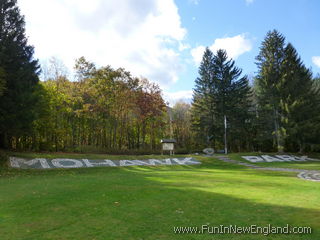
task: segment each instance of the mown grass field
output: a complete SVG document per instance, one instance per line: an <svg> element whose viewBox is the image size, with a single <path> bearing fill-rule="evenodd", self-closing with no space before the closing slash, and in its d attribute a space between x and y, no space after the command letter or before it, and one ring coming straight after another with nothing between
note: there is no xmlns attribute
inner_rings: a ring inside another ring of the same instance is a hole
<svg viewBox="0 0 320 240"><path fill-rule="evenodd" d="M203 239L207 240L218 239L320 239L320 183L298 179L295 173L283 172L261 171L223 162L213 157L193 156L202 162L202 165L182 166L151 166L121 167L113 168L109 167L73 169L25 170L11 169L4 164L5 154L2 154L2 165L0 169L0 240L29 239L64 239L139 240L186 239L190 240ZM205 224L212 226L229 225L247 226L252 224L262 226L269 224L276 226L310 226L314 232L310 235L248 235L228 234L224 235L196 234L174 234L173 228L179 226L200 226ZM14 155L28 158L39 157L53 158L58 157L104 159L145 159L151 156L119 156L68 154L35 154L15 153ZM239 160L239 155L230 153L229 157ZM320 162L312 163L319 168ZM156 156L160 158L168 156Z"/></svg>

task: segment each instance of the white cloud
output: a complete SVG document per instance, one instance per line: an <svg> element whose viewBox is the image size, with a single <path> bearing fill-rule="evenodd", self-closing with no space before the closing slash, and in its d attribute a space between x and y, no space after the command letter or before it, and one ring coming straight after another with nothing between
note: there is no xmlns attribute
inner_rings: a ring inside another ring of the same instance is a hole
<svg viewBox="0 0 320 240"><path fill-rule="evenodd" d="M252 41L245 35L247 34L241 34L233 37L221 38L217 38L211 46L209 46L209 49L214 53L219 49L225 49L227 52L229 58L236 59L241 55L246 52L251 51L252 47ZM196 65L199 65L202 59L203 54L205 50L204 46L201 45L191 50L191 54Z"/></svg>
<svg viewBox="0 0 320 240"><path fill-rule="evenodd" d="M179 49L178 47L179 51L182 51L187 49L190 49L191 48L189 44L179 43Z"/></svg>
<svg viewBox="0 0 320 240"><path fill-rule="evenodd" d="M205 47L203 46L198 46L198 47L191 49L191 54L196 65L199 65L202 59L204 51L205 51Z"/></svg>
<svg viewBox="0 0 320 240"><path fill-rule="evenodd" d="M183 43L187 31L181 26L181 22L177 7L173 0L90 0L90 4L85 0L20 0L19 4L22 12L25 16L27 33L30 43L35 46L36 57L43 59L55 56L63 60L69 69L73 67L75 59L83 55L89 60L95 62L100 66L109 65L116 68L123 67L130 71L136 76L144 76L165 86L169 85L178 80L178 74L181 69L179 50L187 49L187 45Z"/></svg>
<svg viewBox="0 0 320 240"><path fill-rule="evenodd" d="M179 101L183 101L189 103L190 103L192 99L193 91L191 90L184 90L186 91L169 92L165 92L163 93L165 101L169 102L170 107L171 106L174 106L175 103Z"/></svg>
<svg viewBox="0 0 320 240"><path fill-rule="evenodd" d="M320 56L313 56L312 59L313 64L320 68Z"/></svg>

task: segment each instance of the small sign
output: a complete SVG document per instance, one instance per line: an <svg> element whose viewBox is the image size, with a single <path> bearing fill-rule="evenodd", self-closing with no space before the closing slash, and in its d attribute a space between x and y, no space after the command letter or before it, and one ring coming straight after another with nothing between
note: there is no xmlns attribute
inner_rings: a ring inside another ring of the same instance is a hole
<svg viewBox="0 0 320 240"><path fill-rule="evenodd" d="M163 155L163 151L169 151L170 153L170 155L174 155L174 143L176 143L176 140L174 139L163 139L161 140L162 146L162 153Z"/></svg>
<svg viewBox="0 0 320 240"><path fill-rule="evenodd" d="M172 143L163 143L162 147L163 145L163 150L166 151L173 151L174 149L174 144Z"/></svg>

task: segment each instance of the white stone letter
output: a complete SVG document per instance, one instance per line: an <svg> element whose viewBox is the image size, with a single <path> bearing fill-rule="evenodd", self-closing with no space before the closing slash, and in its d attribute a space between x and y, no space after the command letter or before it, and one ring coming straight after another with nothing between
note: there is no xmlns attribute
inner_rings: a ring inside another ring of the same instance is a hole
<svg viewBox="0 0 320 240"><path fill-rule="evenodd" d="M132 166L137 165L133 160L120 160L120 166Z"/></svg>
<svg viewBox="0 0 320 240"><path fill-rule="evenodd" d="M253 162L264 162L264 161L261 157L257 156L242 156L242 158L248 161Z"/></svg>
<svg viewBox="0 0 320 240"><path fill-rule="evenodd" d="M200 162L196 161L192 161L195 159L191 158L186 158L182 159L174 158L172 160L176 162L176 163L180 165L189 164L200 164Z"/></svg>
<svg viewBox="0 0 320 240"><path fill-rule="evenodd" d="M167 158L169 159L149 159L150 166L151 165L171 165L172 163L171 164L171 159Z"/></svg>
<svg viewBox="0 0 320 240"><path fill-rule="evenodd" d="M295 161L295 158L293 156L285 155L276 155L274 156L284 161Z"/></svg>
<svg viewBox="0 0 320 240"><path fill-rule="evenodd" d="M83 163L79 160L69 159L53 159L52 162L53 165L58 168L78 168L83 167ZM71 164L73 165L66 165L62 163L67 162L73 163Z"/></svg>
<svg viewBox="0 0 320 240"><path fill-rule="evenodd" d="M284 161L277 158L273 157L269 155L262 155L262 158L266 160L268 162L281 162Z"/></svg>
<svg viewBox="0 0 320 240"><path fill-rule="evenodd" d="M103 166L109 166L116 167L117 165L113 162L110 160L102 160L98 162L90 162L90 160L86 159L82 159L86 166L88 167Z"/></svg>
<svg viewBox="0 0 320 240"><path fill-rule="evenodd" d="M11 166L15 168L21 168L21 165L26 165L31 166L37 163L38 162L40 162L42 168L50 168L49 164L48 164L46 159L42 158L38 158L30 160L28 160L20 158L15 157L11 157L9 158Z"/></svg>

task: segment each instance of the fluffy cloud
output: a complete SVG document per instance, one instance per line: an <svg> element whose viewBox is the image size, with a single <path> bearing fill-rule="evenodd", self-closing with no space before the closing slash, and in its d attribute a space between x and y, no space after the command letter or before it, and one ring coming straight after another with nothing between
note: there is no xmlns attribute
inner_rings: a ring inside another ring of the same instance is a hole
<svg viewBox="0 0 320 240"><path fill-rule="evenodd" d="M202 59L204 51L205 51L205 47L203 46L198 46L198 47L191 49L191 54L196 65L198 66L200 63Z"/></svg>
<svg viewBox="0 0 320 240"><path fill-rule="evenodd" d="M251 50L252 48L252 42L245 34L241 34L233 37L221 38L219 38L215 39L214 43L210 46L209 45L209 49L215 53L218 49L224 49L227 51L228 57L233 58L231 59L236 59L242 54ZM196 65L199 65L202 59L203 54L205 50L205 46L199 46L191 50L191 54Z"/></svg>
<svg viewBox="0 0 320 240"><path fill-rule="evenodd" d="M190 103L192 99L193 91L191 90L186 90L186 91L168 92L164 92L163 96L166 101L170 103L169 104L170 106L174 106L175 103L179 101L183 101L189 103Z"/></svg>
<svg viewBox="0 0 320 240"><path fill-rule="evenodd" d="M313 64L320 68L320 56L316 56L312 57L312 60Z"/></svg>
<svg viewBox="0 0 320 240"><path fill-rule="evenodd" d="M75 59L84 55L88 60L93 61L100 65L110 65L115 68L124 67L136 76L144 76L165 86L169 85L177 80L181 67L179 51L185 49L183 41L187 31L182 27L177 7L173 0L90 0L89 5L87 0L20 0L19 4L22 12L26 18L26 28L30 43L35 46L36 57L43 59L55 56L63 60L70 70L73 66Z"/></svg>

